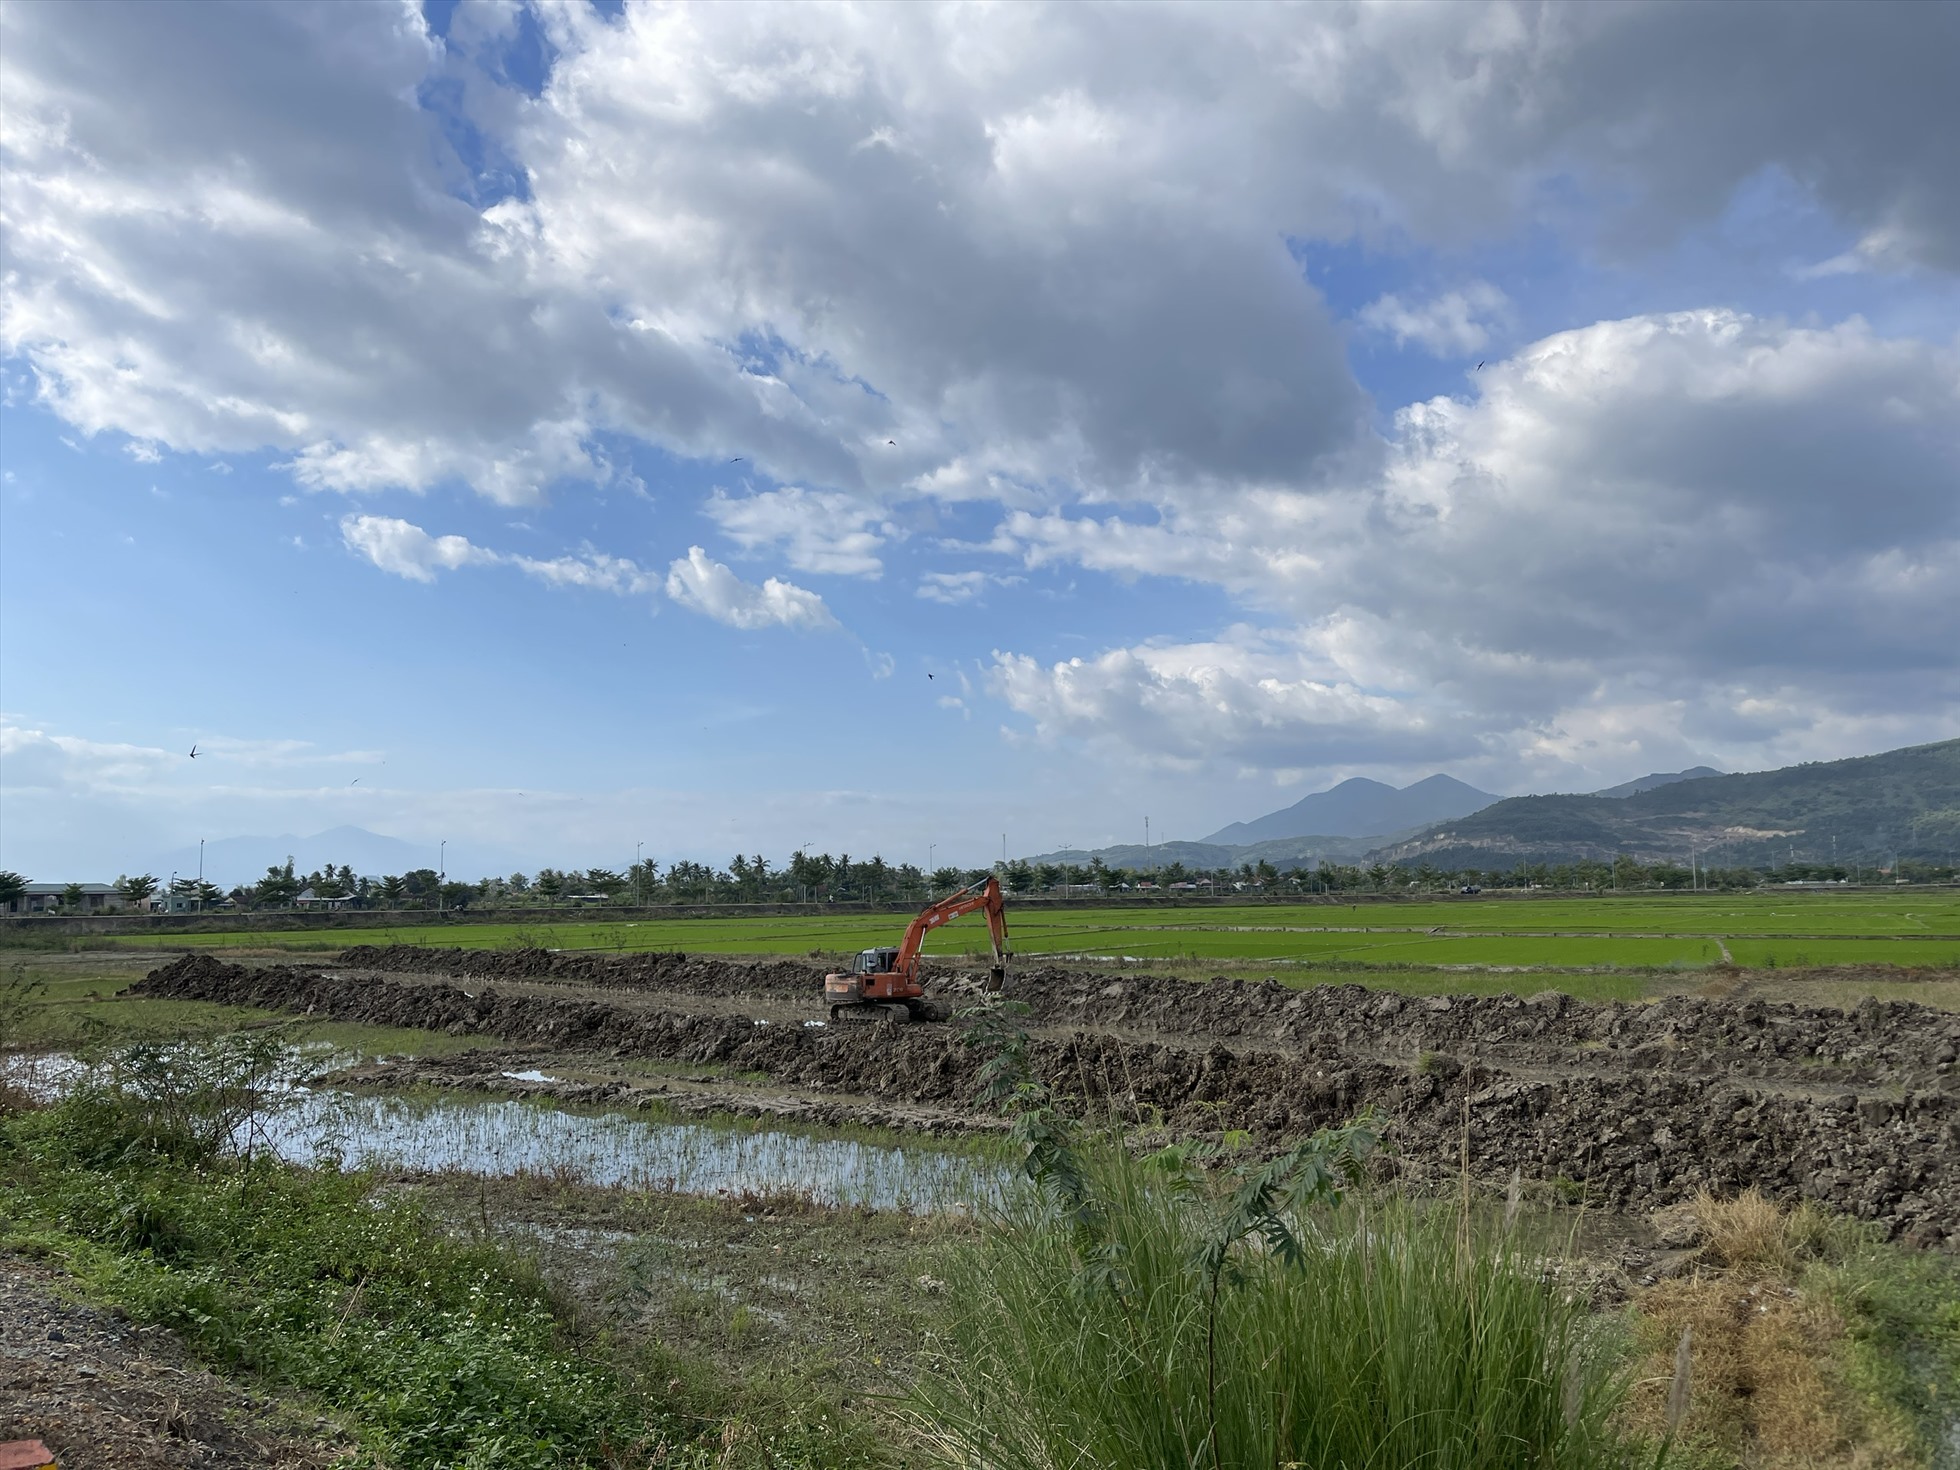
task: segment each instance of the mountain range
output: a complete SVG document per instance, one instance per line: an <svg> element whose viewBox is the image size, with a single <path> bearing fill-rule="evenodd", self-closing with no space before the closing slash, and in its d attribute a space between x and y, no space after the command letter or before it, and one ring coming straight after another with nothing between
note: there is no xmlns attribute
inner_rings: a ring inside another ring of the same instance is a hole
<svg viewBox="0 0 1960 1470"><path fill-rule="evenodd" d="M1290 806L1247 822L1235 822L1203 839L1205 844L1233 847L1314 835L1349 837L1383 836L1470 814L1500 799L1446 775L1436 774L1401 789L1359 776L1344 781L1326 791L1313 793Z"/></svg>
<svg viewBox="0 0 1960 1470"><path fill-rule="evenodd" d="M1643 862L1688 861L1691 849L1707 864L1760 867L1789 861L1878 863L1899 856L1945 861L1960 853L1960 738L1845 760L1805 764L1764 772L1677 779L1627 795L1513 797L1382 846L1369 858L1389 862L1427 861L1444 870L1524 861L1562 863L1586 859L1608 860L1623 852Z"/></svg>
<svg viewBox="0 0 1960 1470"><path fill-rule="evenodd" d="M1107 866L1145 869L1179 862L1192 869L1226 868L1266 860L1283 869L1321 863L1429 862L1444 870L1611 859L1622 852L1642 862L1698 860L1720 866L1769 866L1789 861L1878 863L1900 856L1943 861L1960 855L1960 739L1862 757L1728 776L1706 766L1647 776L1586 795L1537 795L1499 799L1441 774L1400 789L1363 778L1352 779L1255 820L1230 824L1201 842L1176 841L1044 854L1030 861L1084 864L1099 856Z"/></svg>

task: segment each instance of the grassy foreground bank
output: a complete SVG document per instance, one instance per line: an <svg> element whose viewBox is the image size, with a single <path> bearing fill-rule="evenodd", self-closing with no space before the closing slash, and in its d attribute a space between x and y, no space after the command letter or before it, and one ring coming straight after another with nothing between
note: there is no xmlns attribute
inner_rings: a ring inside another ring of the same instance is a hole
<svg viewBox="0 0 1960 1470"><path fill-rule="evenodd" d="M0 1089L0 1247L58 1262L90 1296L176 1333L208 1364L331 1414L364 1449L364 1462L404 1470L528 1470L570 1466L818 1470L884 1463L883 1452L863 1431L827 1416L820 1405L781 1413L766 1435L740 1431L739 1385L704 1405L678 1392L671 1354L647 1354L585 1318L520 1254L442 1227L409 1194L384 1190L374 1176L238 1154L227 1140L252 1138L256 1114L276 1096L283 1055L263 1037L231 1037L195 1050L143 1047L117 1056L55 1106L39 1107L17 1090Z"/></svg>
<svg viewBox="0 0 1960 1470"><path fill-rule="evenodd" d="M650 1195L611 1203L613 1231L589 1231L571 1196L537 1181L555 1212L543 1236L586 1240L572 1269L588 1281L582 1298L545 1255L502 1247L464 1180L429 1187L239 1156L228 1148L276 1098L284 1052L269 1036L229 1037L194 1050L142 1047L108 1055L97 1078L51 1108L0 1095L0 1247L58 1261L91 1296L176 1331L207 1362L340 1419L371 1465L681 1467L800 1470L930 1464L1002 1470L1215 1470L1254 1465L1673 1466L1680 1470L1935 1470L1952 1427L1960 1370L1960 1297L1951 1259L1898 1252L1813 1212L1702 1200L1700 1267L1602 1308L1543 1223L1501 1201L1387 1199L1353 1183L1367 1141L1357 1132L1322 1135L1271 1161L1181 1145L1144 1158L1079 1132L1004 1068L994 1076L1016 1107L1034 1183L999 1212L920 1251L911 1230L826 1226L824 1268L846 1283L873 1252L918 1319L884 1322L866 1351L913 1342L899 1389L881 1401L849 1359L777 1339L757 1292L778 1292L797 1230L754 1236L762 1205L698 1203L688 1232ZM752 1279L727 1280L715 1259L733 1247L757 1258Z"/></svg>

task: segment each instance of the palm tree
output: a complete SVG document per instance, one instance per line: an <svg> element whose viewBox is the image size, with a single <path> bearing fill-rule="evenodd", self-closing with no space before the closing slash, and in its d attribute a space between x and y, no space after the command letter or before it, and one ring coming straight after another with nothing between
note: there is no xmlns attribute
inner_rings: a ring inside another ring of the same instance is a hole
<svg viewBox="0 0 1960 1470"><path fill-rule="evenodd" d="M135 877L119 876L113 885L117 892L132 906L138 906L150 899L157 892L158 880L154 875L145 874Z"/></svg>

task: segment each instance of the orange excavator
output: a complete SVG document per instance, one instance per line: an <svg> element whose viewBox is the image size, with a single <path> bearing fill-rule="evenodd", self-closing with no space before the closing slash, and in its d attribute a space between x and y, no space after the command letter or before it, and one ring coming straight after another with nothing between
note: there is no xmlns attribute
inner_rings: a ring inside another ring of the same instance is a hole
<svg viewBox="0 0 1960 1470"><path fill-rule="evenodd" d="M950 1011L942 1004L926 1000L918 975L921 946L931 930L976 910L984 911L991 935L993 961L990 989L998 991L1004 983L1008 956L1004 898L997 878L991 877L927 905L911 922L898 948L874 948L859 952L849 971L826 975L825 994L833 1021L913 1022L950 1020Z"/></svg>

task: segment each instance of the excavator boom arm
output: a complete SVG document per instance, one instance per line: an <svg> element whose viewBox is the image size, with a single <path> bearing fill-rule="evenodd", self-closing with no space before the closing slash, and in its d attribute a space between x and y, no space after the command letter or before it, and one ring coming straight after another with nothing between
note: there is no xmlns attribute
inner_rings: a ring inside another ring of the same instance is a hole
<svg viewBox="0 0 1960 1470"><path fill-rule="evenodd" d="M984 910L987 919L996 968L1003 966L1007 955L1007 932L1004 900L998 879L990 876L982 882L970 886L929 905L914 918L903 937L893 970L910 976L925 939L932 930L976 910Z"/></svg>

